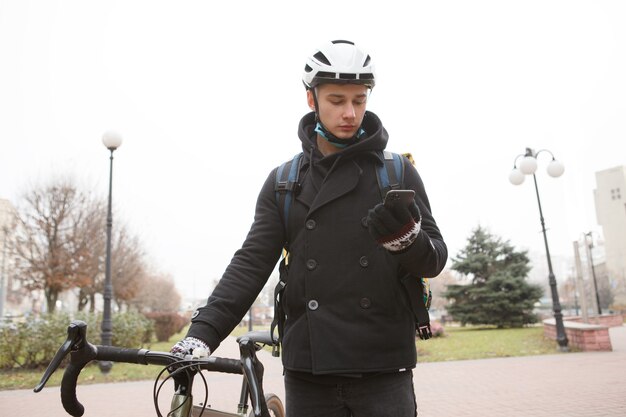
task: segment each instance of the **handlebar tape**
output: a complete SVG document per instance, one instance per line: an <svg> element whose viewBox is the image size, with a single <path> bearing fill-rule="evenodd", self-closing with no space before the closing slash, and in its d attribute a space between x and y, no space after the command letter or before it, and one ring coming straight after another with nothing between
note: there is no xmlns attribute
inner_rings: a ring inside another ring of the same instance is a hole
<svg viewBox="0 0 626 417"><path fill-rule="evenodd" d="M145 349L137 349L123 348L108 346L97 346L96 360L103 360L126 363L139 364L147 364L145 356L148 351Z"/></svg>
<svg viewBox="0 0 626 417"><path fill-rule="evenodd" d="M211 371L215 371L224 373L239 374L243 374L242 368L242 364L240 360L236 359L213 357L209 357L208 360L211 366L200 366L204 369Z"/></svg>
<svg viewBox="0 0 626 417"><path fill-rule="evenodd" d="M75 417L81 417L84 413L84 407L78 400L76 394L77 379L84 366L90 361L95 359L121 362L145 364L145 353L148 351L144 349L122 349L114 347L104 346L95 346L87 343L83 349L71 353L71 359L69 364L64 373L61 385L61 398L64 409L71 415Z"/></svg>
<svg viewBox="0 0 626 417"><path fill-rule="evenodd" d="M86 342L81 349L71 352L70 363L64 373L61 385L61 398L64 409L71 415L75 417L81 417L84 412L84 408L81 403L77 400L76 393L76 385L78 376L87 363L96 358L97 352L97 347Z"/></svg>
<svg viewBox="0 0 626 417"><path fill-rule="evenodd" d="M70 363L65 370L61 386L61 398L64 409L72 416L77 417L81 417L84 412L84 406L77 400L76 393L76 384L78 376L83 368L84 364L75 365Z"/></svg>

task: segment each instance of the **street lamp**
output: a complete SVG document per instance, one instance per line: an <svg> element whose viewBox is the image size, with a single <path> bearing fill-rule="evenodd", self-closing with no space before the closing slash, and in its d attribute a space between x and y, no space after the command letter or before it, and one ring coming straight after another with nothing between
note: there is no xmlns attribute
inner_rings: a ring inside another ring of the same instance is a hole
<svg viewBox="0 0 626 417"><path fill-rule="evenodd" d="M109 183L108 208L106 230L107 237L106 248L105 275L104 292L103 296L104 300L103 319L101 329L101 344L105 346L110 346L112 342L111 299L112 301L113 290L111 278L111 241L112 219L112 186L113 164L113 153L122 143L122 138L119 133L112 131L108 131L103 134L102 140L103 144L110 152L110 170ZM107 374L111 369L113 364L109 361L99 361L99 367L102 373Z"/></svg>
<svg viewBox="0 0 626 417"><path fill-rule="evenodd" d="M515 185L519 185L523 183L526 175L532 175L534 182L539 210L541 224L546 252L549 271L549 283L551 290L553 305L553 309L556 326L557 336L557 343L562 351L568 351L568 342L563 323L563 319L556 281L553 271L546 232L545 225L535 173L537 169L537 157L540 153L545 152L549 153L552 157L552 161L548 164L547 171L550 176L555 178L560 176L564 173L564 168L563 164L556 160L551 152L545 149L535 152L530 148L526 148L525 154L518 155L514 161L514 167L509 176L510 182ZM523 157L518 165L517 161L521 157Z"/></svg>
<svg viewBox="0 0 626 417"><path fill-rule="evenodd" d="M596 302L597 303L598 315L602 315L602 312L599 298L597 282L596 274L594 264L592 250L593 252L593 242L592 231L585 233L585 242L588 249L588 260L591 267L592 275L594 286ZM591 239L587 245L587 236Z"/></svg>

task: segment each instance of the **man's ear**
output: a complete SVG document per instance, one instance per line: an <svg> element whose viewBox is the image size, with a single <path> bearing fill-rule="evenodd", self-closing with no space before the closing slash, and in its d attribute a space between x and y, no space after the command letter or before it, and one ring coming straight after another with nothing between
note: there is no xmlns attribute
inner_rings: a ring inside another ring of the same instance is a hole
<svg viewBox="0 0 626 417"><path fill-rule="evenodd" d="M313 91L314 90L311 89L307 90L307 103L309 107L312 111L315 111L315 101L313 95Z"/></svg>

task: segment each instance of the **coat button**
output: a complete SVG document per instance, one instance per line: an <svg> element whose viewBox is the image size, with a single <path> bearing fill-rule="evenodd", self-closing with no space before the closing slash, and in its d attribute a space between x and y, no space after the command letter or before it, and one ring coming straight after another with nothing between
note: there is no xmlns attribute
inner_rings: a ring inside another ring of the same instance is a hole
<svg viewBox="0 0 626 417"><path fill-rule="evenodd" d="M313 299L308 302L308 308L313 311L317 310L319 306L319 305L318 301Z"/></svg>
<svg viewBox="0 0 626 417"><path fill-rule="evenodd" d="M367 217L362 217L361 219L361 223L363 227L367 228L368 226Z"/></svg>
<svg viewBox="0 0 626 417"><path fill-rule="evenodd" d="M312 219L310 219L306 221L305 226L308 230L312 230L316 228L316 221Z"/></svg>
<svg viewBox="0 0 626 417"><path fill-rule="evenodd" d="M365 297L360 300L360 304L361 308L366 309L370 308L371 306L371 300L368 298Z"/></svg>
<svg viewBox="0 0 626 417"><path fill-rule="evenodd" d="M306 261L306 268L310 271L315 270L317 266L317 262L313 259L310 259Z"/></svg>
<svg viewBox="0 0 626 417"><path fill-rule="evenodd" d="M366 256L362 256L359 261L360 265L365 268L368 267L369 263L369 261L367 257Z"/></svg>

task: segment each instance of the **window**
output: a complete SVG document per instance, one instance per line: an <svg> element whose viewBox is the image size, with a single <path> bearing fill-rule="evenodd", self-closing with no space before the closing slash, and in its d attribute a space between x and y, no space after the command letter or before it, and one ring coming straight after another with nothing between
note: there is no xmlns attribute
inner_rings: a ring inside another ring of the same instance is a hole
<svg viewBox="0 0 626 417"><path fill-rule="evenodd" d="M617 200L621 199L621 193L620 188L615 188L617 189L611 189L611 199L613 200Z"/></svg>

